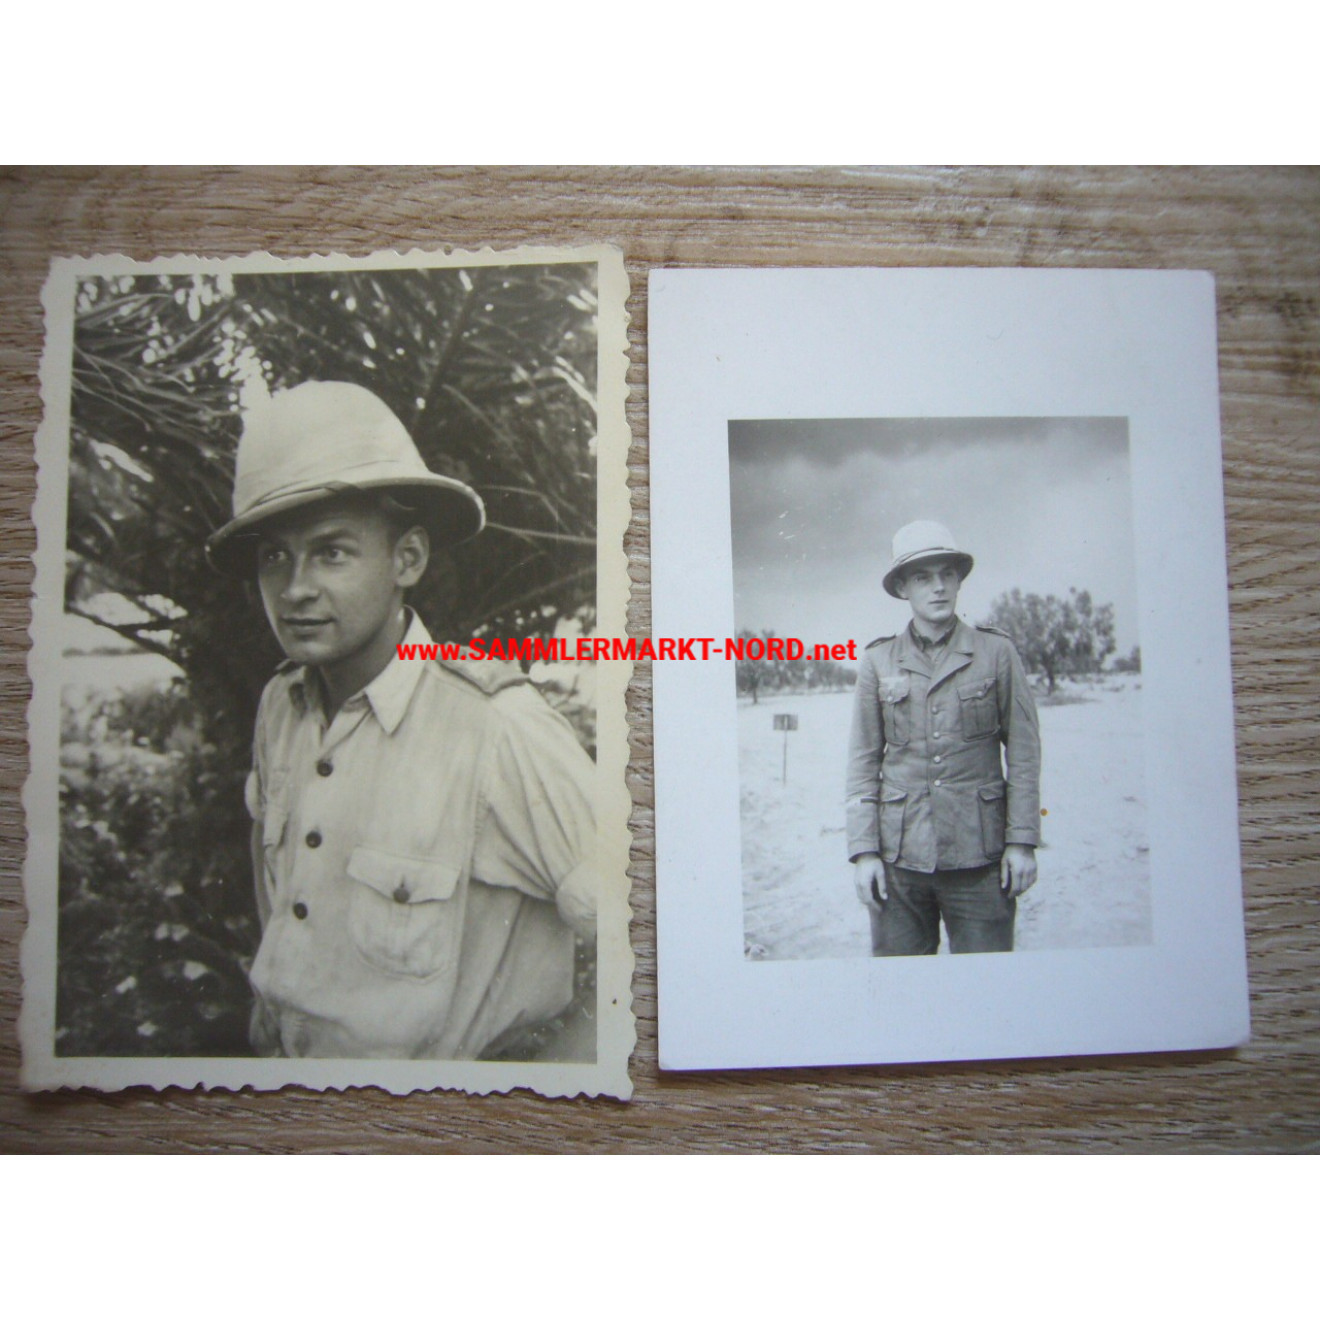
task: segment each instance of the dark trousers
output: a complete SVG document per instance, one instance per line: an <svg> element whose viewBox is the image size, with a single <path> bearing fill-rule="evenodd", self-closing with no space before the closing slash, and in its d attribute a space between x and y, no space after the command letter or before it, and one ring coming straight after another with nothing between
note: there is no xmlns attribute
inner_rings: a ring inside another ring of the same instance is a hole
<svg viewBox="0 0 1320 1320"><path fill-rule="evenodd" d="M934 954L939 950L941 917L948 933L951 953L1007 952L1013 949L1016 900L1001 889L999 864L981 868L920 873L885 863L888 896L878 909L870 908L873 954L877 956L904 956Z"/></svg>

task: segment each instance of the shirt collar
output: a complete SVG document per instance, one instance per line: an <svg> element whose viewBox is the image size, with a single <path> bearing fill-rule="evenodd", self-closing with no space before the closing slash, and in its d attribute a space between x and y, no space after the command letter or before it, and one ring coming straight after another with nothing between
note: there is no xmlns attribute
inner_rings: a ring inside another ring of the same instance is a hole
<svg viewBox="0 0 1320 1320"><path fill-rule="evenodd" d="M910 621L908 627L910 639L917 648L927 654L945 645L952 639L958 628L960 622L956 616L948 627L937 639L929 640L915 629L915 621Z"/></svg>
<svg viewBox="0 0 1320 1320"><path fill-rule="evenodd" d="M362 689L345 701L343 708L348 710L365 701L386 733L392 735L401 722L426 664L417 660L402 660L396 653L381 672ZM319 682L310 666L302 666L291 687L291 696L302 714L319 702ZM407 609L408 623L402 643L429 646L432 640L428 630L414 611Z"/></svg>

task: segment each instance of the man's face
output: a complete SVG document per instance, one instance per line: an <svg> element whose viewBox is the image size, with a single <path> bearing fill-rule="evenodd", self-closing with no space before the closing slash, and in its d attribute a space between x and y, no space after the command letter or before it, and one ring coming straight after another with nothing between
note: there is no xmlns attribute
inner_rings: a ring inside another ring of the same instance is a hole
<svg viewBox="0 0 1320 1320"><path fill-rule="evenodd" d="M909 569L895 586L899 594L909 602L914 616L920 622L935 630L944 630L954 617L961 579L952 559L933 559Z"/></svg>
<svg viewBox="0 0 1320 1320"><path fill-rule="evenodd" d="M317 503L263 526L257 550L258 581L266 613L281 646L290 660L319 667L329 682L339 678L355 690L375 676L390 659L403 590L420 579L427 557L425 534L415 530L396 539L385 516L364 500L350 496Z"/></svg>

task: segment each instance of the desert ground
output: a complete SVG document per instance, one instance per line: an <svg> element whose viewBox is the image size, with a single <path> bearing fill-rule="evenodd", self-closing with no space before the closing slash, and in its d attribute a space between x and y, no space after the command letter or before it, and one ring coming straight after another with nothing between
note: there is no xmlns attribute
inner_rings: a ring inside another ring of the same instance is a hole
<svg viewBox="0 0 1320 1320"><path fill-rule="evenodd" d="M1038 853L1039 882L1019 903L1016 943L1019 950L1103 947L1149 943L1152 935L1139 675L1104 675L1093 680L1062 681L1054 698L1041 697L1043 841ZM852 693L766 695L756 704L741 700L738 710L745 945L748 957L775 959L866 957L870 953L868 916L854 894L844 828L843 785ZM786 735L772 728L775 713L796 713L799 729ZM784 781L785 738L787 742L787 777Z"/></svg>

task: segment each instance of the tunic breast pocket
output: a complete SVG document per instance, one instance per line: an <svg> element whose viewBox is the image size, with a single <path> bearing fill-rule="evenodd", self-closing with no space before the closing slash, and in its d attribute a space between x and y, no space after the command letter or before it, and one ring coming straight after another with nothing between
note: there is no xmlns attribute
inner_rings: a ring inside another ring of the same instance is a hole
<svg viewBox="0 0 1320 1320"><path fill-rule="evenodd" d="M962 733L965 740L974 740L992 737L999 732L999 720L996 683L992 677L962 685L958 689Z"/></svg>
<svg viewBox="0 0 1320 1320"><path fill-rule="evenodd" d="M878 695L882 706L884 734L887 745L900 746L906 745L911 740L911 717L910 680L903 678L881 678Z"/></svg>
<svg viewBox="0 0 1320 1320"><path fill-rule="evenodd" d="M348 916L351 938L364 960L379 970L396 976L427 978L449 969L458 957L464 906L457 891L461 869L432 858L418 858L369 847L357 847L348 859L347 872L353 881Z"/></svg>

